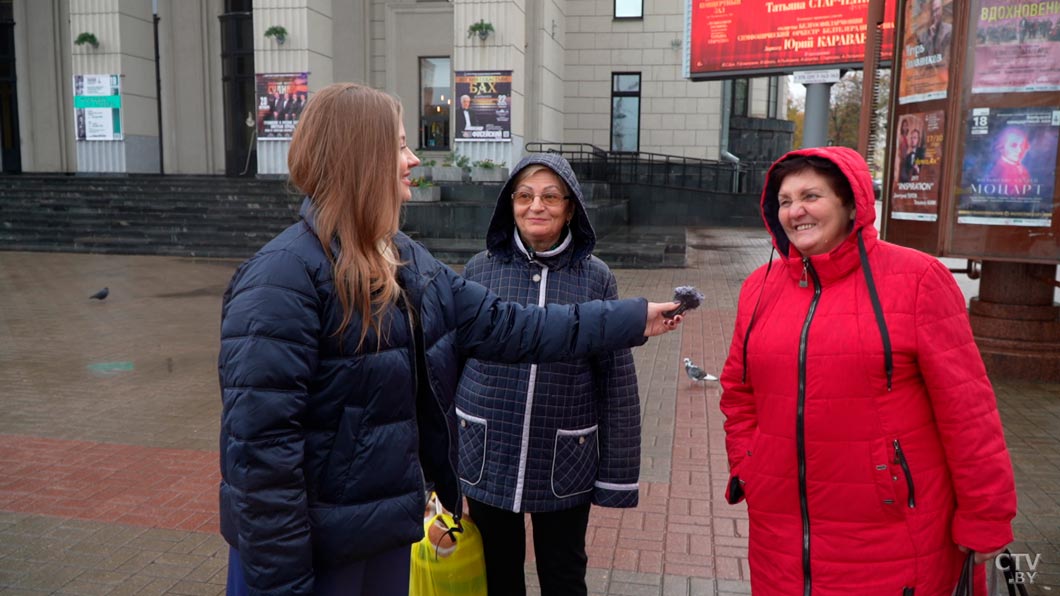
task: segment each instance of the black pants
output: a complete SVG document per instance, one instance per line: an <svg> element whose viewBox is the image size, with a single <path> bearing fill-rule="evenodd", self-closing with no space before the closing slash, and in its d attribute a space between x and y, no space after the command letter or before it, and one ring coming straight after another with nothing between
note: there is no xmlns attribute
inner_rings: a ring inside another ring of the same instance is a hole
<svg viewBox="0 0 1060 596"><path fill-rule="evenodd" d="M585 541L590 509L589 503L566 510L543 513L531 513L532 527L537 569L542 596L587 596L585 579L587 560ZM470 516L482 534L487 574L488 593L492 596L526 596L524 571L525 553L525 527L524 514L511 512L468 499Z"/></svg>

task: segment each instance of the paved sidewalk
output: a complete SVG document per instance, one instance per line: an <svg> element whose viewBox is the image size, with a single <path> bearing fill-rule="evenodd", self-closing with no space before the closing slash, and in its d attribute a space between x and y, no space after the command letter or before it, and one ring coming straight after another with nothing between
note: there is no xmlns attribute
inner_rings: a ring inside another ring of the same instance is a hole
<svg viewBox="0 0 1060 596"><path fill-rule="evenodd" d="M0 252L0 585L0 594L222 594L228 549L217 534L216 495L219 403L216 370L220 297L236 262L173 258ZM641 505L634 510L593 509L589 534L591 594L611 596L749 594L745 508L726 505L722 497L727 473L717 384L693 384L684 374L680 359L687 356L713 373L719 372L728 348L740 282L769 255L764 232L726 229L689 230L689 269L616 270L621 293L665 300L676 285L696 285L708 296L707 303L681 329L635 350L644 415ZM997 389L1021 498L1013 552L1042 555L1032 594L1055 594L1060 587L1060 385L997 383ZM106 285L112 293L105 302L88 301L87 296Z"/></svg>

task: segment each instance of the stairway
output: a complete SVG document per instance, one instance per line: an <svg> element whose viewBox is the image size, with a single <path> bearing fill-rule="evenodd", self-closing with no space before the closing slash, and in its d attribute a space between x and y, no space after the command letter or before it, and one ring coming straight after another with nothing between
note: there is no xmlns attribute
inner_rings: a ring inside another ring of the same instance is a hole
<svg viewBox="0 0 1060 596"><path fill-rule="evenodd" d="M246 258L296 219L301 196L283 180L252 179L203 176L104 176L22 175L0 177L0 250L164 255L193 257ZM485 247L485 236L502 184L442 184L442 201L434 203L408 203L403 213L402 230L428 247L441 261L460 265ZM586 207L598 237L596 254L614 267L684 267L684 229L630 228L628 200L613 197L607 182L583 183Z"/></svg>

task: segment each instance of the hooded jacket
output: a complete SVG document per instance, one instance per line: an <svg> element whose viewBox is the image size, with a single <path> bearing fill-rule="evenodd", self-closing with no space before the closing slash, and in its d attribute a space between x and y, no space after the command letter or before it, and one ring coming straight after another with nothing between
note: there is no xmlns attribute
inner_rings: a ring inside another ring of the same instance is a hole
<svg viewBox="0 0 1060 596"><path fill-rule="evenodd" d="M746 498L750 521L749 557L753 592L757 595L951 595L965 557L957 545L988 553L1010 543L1016 506L1013 475L992 388L972 336L964 300L950 272L935 257L877 239L871 175L860 155L843 147L802 149L787 155L816 155L836 163L854 191L856 210L851 233L831 252L804 258L788 240L778 218L778 182L768 176L761 203L764 220L780 259L756 270L742 286L732 343L722 376L727 451L731 474L727 495L731 503Z"/></svg>
<svg viewBox="0 0 1060 596"><path fill-rule="evenodd" d="M637 505L640 458L640 406L634 363L630 350L624 349L602 355L546 364L500 364L472 359L467 363L455 397L460 426L459 473L465 495L491 506L517 512L544 512L562 510L588 503L612 507L632 507ZM569 304L588 300L617 298L617 284L607 265L591 254L597 239L585 210L581 188L567 161L557 154L531 154L518 163L500 194L487 234L487 250L474 256L463 271L466 278L486 285L503 299L526 304ZM511 197L519 171L535 164L545 165L561 177L570 189L574 213L558 247L543 253L525 247L520 239L514 217Z"/></svg>
<svg viewBox="0 0 1060 596"><path fill-rule="evenodd" d="M646 310L644 299L531 309L503 302L481 285L464 280L401 232L393 240L401 261L397 276L404 298L384 313L386 334L369 333L359 351L360 319L356 315L341 337L336 337L343 311L332 280L332 266L316 235L312 205L307 198L302 207L302 220L282 232L236 271L223 299L219 372L222 397L220 513L221 533L239 553L250 594L312 594L315 569L333 569L422 539L426 482L433 482L444 505L459 517L461 495L456 475L456 419L453 413L453 398L462 364L468 355L509 362L578 359L593 351L642 344Z"/></svg>

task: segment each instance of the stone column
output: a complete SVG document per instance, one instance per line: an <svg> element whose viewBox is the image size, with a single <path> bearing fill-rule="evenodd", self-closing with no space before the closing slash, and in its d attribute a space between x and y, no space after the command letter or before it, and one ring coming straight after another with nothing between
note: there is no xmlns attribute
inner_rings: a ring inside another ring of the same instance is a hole
<svg viewBox="0 0 1060 596"><path fill-rule="evenodd" d="M332 19L332 0L255 0L253 16L255 41L255 70L259 73L289 73L308 72L308 84L311 97L313 92L334 82L332 37L335 30ZM287 155L290 144L289 140L257 140L258 175L287 175ZM283 26L288 32L283 44L279 44L274 38L266 38L263 33L271 26Z"/></svg>
<svg viewBox="0 0 1060 596"><path fill-rule="evenodd" d="M151 2L143 0L70 0L69 36L72 41L83 33L92 33L98 41L98 48L88 44L72 45L72 74L77 75L120 75L120 141L77 140L77 172L151 173L159 171L159 155L155 82L153 20Z"/></svg>
<svg viewBox="0 0 1060 596"><path fill-rule="evenodd" d="M510 168L522 153L527 133L525 123L527 111L526 79L527 17L528 4L527 0L454 0L453 32L454 36L453 61L454 71L480 70L512 70L512 96L510 100L512 131L512 142L474 142L454 143L457 153L468 156L472 162L487 159L504 163ZM494 31L484 41L477 36L468 37L468 28L482 19L493 25Z"/></svg>
<svg viewBox="0 0 1060 596"><path fill-rule="evenodd" d="M1053 300L1057 267L1053 265L983 261L979 295L971 300L969 311L974 335L988 370L992 376L1049 382L1060 382L1060 307Z"/></svg>

